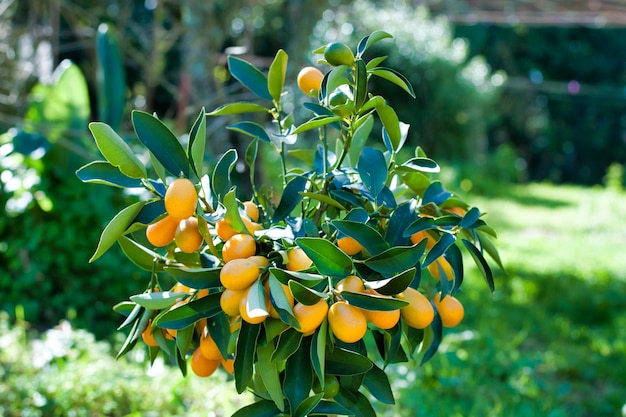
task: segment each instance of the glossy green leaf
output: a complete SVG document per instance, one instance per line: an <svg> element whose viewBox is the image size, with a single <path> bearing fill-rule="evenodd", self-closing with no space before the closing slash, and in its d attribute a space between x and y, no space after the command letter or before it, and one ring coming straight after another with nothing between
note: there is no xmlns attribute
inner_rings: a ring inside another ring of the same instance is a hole
<svg viewBox="0 0 626 417"><path fill-rule="evenodd" d="M322 399L324 394L320 393L318 394L312 395L304 399L298 406L293 414L294 417L307 417L311 415L310 413L319 403Z"/></svg>
<svg viewBox="0 0 626 417"><path fill-rule="evenodd" d="M424 174L420 172L406 172L401 177L403 183L416 195L423 195L424 191L430 184L430 179Z"/></svg>
<svg viewBox="0 0 626 417"><path fill-rule="evenodd" d="M246 149L245 156L244 154L245 161L250 170L251 176L254 175L256 168L256 162L258 151L259 140L254 139L250 143ZM251 178L251 182L253 181Z"/></svg>
<svg viewBox="0 0 626 417"><path fill-rule="evenodd" d="M427 267L438 258L443 255L448 248L453 245L456 240L455 236L448 233L444 233L439 239L435 245L429 250L427 255L422 265L423 269Z"/></svg>
<svg viewBox="0 0 626 417"><path fill-rule="evenodd" d="M344 407L350 410L351 413L359 417L376 417L376 414L367 398L363 396L360 392L347 389L342 386L338 395L335 396L334 400Z"/></svg>
<svg viewBox="0 0 626 417"><path fill-rule="evenodd" d="M270 274L268 278L270 294L270 301L279 315L282 321L292 327L299 328L299 323L293 314L293 311L290 303L280 282L276 277Z"/></svg>
<svg viewBox="0 0 626 417"><path fill-rule="evenodd" d="M123 301L116 304L111 308L116 312L127 317L131 314L132 314L135 309L139 309L142 307L140 306L139 306L135 303L128 301Z"/></svg>
<svg viewBox="0 0 626 417"><path fill-rule="evenodd" d="M380 150L365 146L362 151L358 161L357 168L361 179L375 199L379 195L385 184L388 175L387 166L383 153Z"/></svg>
<svg viewBox="0 0 626 417"><path fill-rule="evenodd" d="M292 410L296 410L299 405L308 397L313 385L313 372L310 360L311 338L304 338L299 349L287 359L285 367L285 377L283 385L284 393L288 400Z"/></svg>
<svg viewBox="0 0 626 417"><path fill-rule="evenodd" d="M426 335L430 341L422 359L420 365L424 364L434 356L437 352L442 340L443 334L443 327L440 316L439 316L435 307L435 316L432 323L429 327L425 329Z"/></svg>
<svg viewBox="0 0 626 417"><path fill-rule="evenodd" d="M362 106L367 98L367 93L368 79L367 70L365 62L362 59L358 58L355 61L355 91L354 96L355 108L357 113Z"/></svg>
<svg viewBox="0 0 626 417"><path fill-rule="evenodd" d="M356 166L358 162L358 159L370 136L374 125L374 117L370 114L368 114L357 128L353 135L351 145L349 151L349 159L352 165L352 166Z"/></svg>
<svg viewBox="0 0 626 417"><path fill-rule="evenodd" d="M492 271L480 250L471 242L465 239L462 239L463 244L465 246L475 262L481 273L485 279L492 293L495 291L495 285Z"/></svg>
<svg viewBox="0 0 626 417"><path fill-rule="evenodd" d="M395 311L408 305L408 302L399 299L364 293L357 293L345 291L341 291L341 296L350 304L362 309L374 311Z"/></svg>
<svg viewBox="0 0 626 417"><path fill-rule="evenodd" d="M285 187L278 206L273 215L273 221L276 222L283 220L294 210L302 199L302 195L299 193L303 192L308 182L306 178L298 176L290 180Z"/></svg>
<svg viewBox="0 0 626 417"><path fill-rule="evenodd" d="M299 302L306 305L313 305L317 303L321 299L328 299L328 294L317 291L311 288L305 286L296 281L292 280L289 283L289 287L295 299Z"/></svg>
<svg viewBox="0 0 626 417"><path fill-rule="evenodd" d="M432 203L438 205L442 203L452 196L452 193L446 190L443 186L440 181L435 181L428 186L424 192L422 199L422 205L426 205Z"/></svg>
<svg viewBox="0 0 626 417"><path fill-rule="evenodd" d="M368 281L368 287L374 289L382 295L393 295L398 294L406 289L413 281L419 269L414 267L384 280L372 281Z"/></svg>
<svg viewBox="0 0 626 417"><path fill-rule="evenodd" d="M235 131L256 139L269 143L271 142L270 137L262 126L256 123L247 121L243 121L237 123L233 125L227 126L227 129Z"/></svg>
<svg viewBox="0 0 626 417"><path fill-rule="evenodd" d="M237 392L241 393L246 390L252 379L253 375L254 366L257 342L261 329L261 325L253 325L246 322L242 321L236 348L234 366L235 384ZM275 407L274 403L270 403Z"/></svg>
<svg viewBox="0 0 626 417"><path fill-rule="evenodd" d="M366 66L367 70L371 70L379 66L389 57L387 56L378 56L380 57L375 57L368 61Z"/></svg>
<svg viewBox="0 0 626 417"><path fill-rule="evenodd" d="M269 400L262 399L258 401L251 404L245 406L237 410L231 417L278 417L282 415L280 411L275 404L275 403Z"/></svg>
<svg viewBox="0 0 626 417"><path fill-rule="evenodd" d="M288 56L281 48L276 54L268 72L268 90L273 99L276 103L280 102L282 92L286 75Z"/></svg>
<svg viewBox="0 0 626 417"><path fill-rule="evenodd" d="M372 368L366 373L363 382L364 385L375 398L382 403L391 405L395 404L395 400L387 374L380 368L374 364L373 364Z"/></svg>
<svg viewBox="0 0 626 417"><path fill-rule="evenodd" d="M277 363L285 360L293 354L298 350L301 344L304 335L293 328L289 328L281 333L278 340L276 347L272 355L272 361Z"/></svg>
<svg viewBox="0 0 626 417"><path fill-rule="evenodd" d="M387 32L380 30L376 30L369 35L362 38L359 42L357 46L357 55L359 56L363 54L366 50L374 44L384 39L389 38L393 38L393 36Z"/></svg>
<svg viewBox="0 0 626 417"><path fill-rule="evenodd" d="M141 331L139 327L140 320L135 320L132 327L123 344L116 356L116 360L120 358L130 351L134 347L138 340L141 334ZM147 312L144 310L143 316L145 317Z"/></svg>
<svg viewBox="0 0 626 417"><path fill-rule="evenodd" d="M438 164L433 160L429 158L412 158L396 168L396 171L403 172L417 172L436 173L440 172L440 168Z"/></svg>
<svg viewBox="0 0 626 417"><path fill-rule="evenodd" d="M325 400L321 400L316 406L309 414L309 416L322 416L326 417L331 415L350 416L356 415L351 411L342 406L334 401Z"/></svg>
<svg viewBox="0 0 626 417"><path fill-rule="evenodd" d="M189 177L189 162L186 154L181 144L174 134L160 120L148 113L135 110L132 113L132 122L138 138L150 151L154 156L171 175L178 177L182 174L186 177Z"/></svg>
<svg viewBox="0 0 626 417"><path fill-rule="evenodd" d="M262 112L266 112L270 111L267 108L255 103L249 102L234 102L232 103L225 104L208 113L207 112L207 116L217 116L239 114L245 113Z"/></svg>
<svg viewBox="0 0 626 417"><path fill-rule="evenodd" d="M373 364L367 357L337 346L332 350L327 350L325 360L326 374L337 375L343 375L347 376L363 374L367 372L371 369Z"/></svg>
<svg viewBox="0 0 626 417"><path fill-rule="evenodd" d="M120 170L106 161L93 161L78 169L76 172L77 177L83 182L88 183L93 183L107 185L122 188L138 188L142 187L142 182L138 179L129 177L120 172Z"/></svg>
<svg viewBox="0 0 626 417"><path fill-rule="evenodd" d="M401 88L414 98L416 97L415 93L412 86L408 80L404 75L393 69L388 68L376 67L368 72L373 75L384 79L393 83Z"/></svg>
<svg viewBox="0 0 626 417"><path fill-rule="evenodd" d="M320 274L335 277L342 278L348 276L352 270L352 259L331 242L323 238L306 237L296 239L296 243L307 255L313 262Z"/></svg>
<svg viewBox="0 0 626 417"><path fill-rule="evenodd" d="M291 134L298 134L314 129L334 123L338 122L342 120L342 116L316 116L311 119L305 122L296 128Z"/></svg>
<svg viewBox="0 0 626 417"><path fill-rule="evenodd" d="M295 280L301 284L307 287L311 288L326 280L324 276L317 274L312 274L303 272L295 271L291 271L278 268L270 268L269 270L271 275L284 285L288 285L290 280Z"/></svg>
<svg viewBox="0 0 626 417"><path fill-rule="evenodd" d="M164 271L178 282L191 288L198 289L217 288L221 286L220 278L219 277L221 268L194 268L170 266L164 266Z"/></svg>
<svg viewBox="0 0 626 417"><path fill-rule="evenodd" d="M189 140L187 152L191 167L199 179L203 176L203 170L205 149L207 137L206 136L206 120L205 109L202 108L191 129L189 135Z"/></svg>
<svg viewBox="0 0 626 417"><path fill-rule="evenodd" d="M259 374L264 385L274 403L279 410L284 411L285 409L284 396L279 374L278 363L271 360L273 351L273 344L268 344L266 345L259 345L256 351L257 357L256 370Z"/></svg>
<svg viewBox="0 0 626 417"><path fill-rule="evenodd" d="M433 218L427 217L418 217L417 219L407 226L402 236L408 237L415 233L422 231L431 229L435 228L435 222Z"/></svg>
<svg viewBox="0 0 626 417"><path fill-rule="evenodd" d="M454 282L452 287L450 291L453 295L461 286L464 278L463 261L462 253L457 245L451 245L446 252L446 258L453 270L454 278ZM440 276L444 276L444 274L440 272Z"/></svg>
<svg viewBox="0 0 626 417"><path fill-rule="evenodd" d="M320 193L304 192L299 193L304 197L314 200L322 202L326 204L337 208L343 211L347 210L344 206L335 200L328 196Z"/></svg>
<svg viewBox="0 0 626 417"><path fill-rule="evenodd" d="M211 337L215 342L223 358L229 358L229 344L231 336L229 317L224 314L218 314L212 317L206 319L206 327Z"/></svg>
<svg viewBox="0 0 626 417"><path fill-rule="evenodd" d="M414 267L420 260L426 248L426 240L412 246L399 246L393 247L375 256L370 257L364 261L366 266L388 278Z"/></svg>
<svg viewBox="0 0 626 417"><path fill-rule="evenodd" d="M168 308L175 304L178 301L188 296L188 294L184 292L175 292L165 291L163 292L154 292L138 294L130 296L130 300L145 308L153 310L158 310Z"/></svg>
<svg viewBox="0 0 626 417"><path fill-rule="evenodd" d="M226 212L224 218L232 228L236 231L240 233L250 234L244 222L243 222L239 208L239 203L236 197L236 188L234 187L229 190L223 198L223 202Z"/></svg>
<svg viewBox="0 0 626 417"><path fill-rule="evenodd" d="M484 251L488 253L489 255L503 271L504 270L504 266L502 262L497 249L488 234L481 231L477 231L477 235L480 241L482 247Z"/></svg>
<svg viewBox="0 0 626 417"><path fill-rule="evenodd" d="M93 122L89 124L89 128L95 140L97 146L102 154L110 164L118 168L122 174L132 178L147 178L146 168L136 156L128 144L107 124L98 122Z"/></svg>
<svg viewBox="0 0 626 417"><path fill-rule="evenodd" d="M398 151L401 146L402 136L399 119L394 109L385 103L376 106L376 111L380 119L392 145L394 150Z"/></svg>
<svg viewBox="0 0 626 417"><path fill-rule="evenodd" d="M390 248L389 245L380 234L379 232L368 225L364 223L345 220L335 220L330 222L342 233L355 239L372 255L376 255Z"/></svg>
<svg viewBox="0 0 626 417"><path fill-rule="evenodd" d="M126 231L142 208L147 202L145 201L141 201L132 204L122 210L117 214L113 218L107 225L101 234L99 242L95 252L89 260L90 263L95 261L107 251Z"/></svg>
<svg viewBox="0 0 626 417"><path fill-rule="evenodd" d="M211 189L219 199L223 198L231 189L231 180L230 175L236 163L238 157L236 149L230 149L222 155L215 167L211 179Z"/></svg>
<svg viewBox="0 0 626 417"><path fill-rule="evenodd" d="M114 308L114 310L119 312L123 304L123 310L128 312L128 308L132 305L133 306L126 318L120 325L117 329L118 331L126 327L130 324L134 322L143 309L142 307L135 303L129 302L118 303Z"/></svg>
<svg viewBox="0 0 626 417"><path fill-rule="evenodd" d="M264 74L250 63L242 59L232 56L228 56L228 67L231 74L247 88L257 96L268 100L272 100L272 96L269 91L268 86L268 81Z"/></svg>
<svg viewBox="0 0 626 417"><path fill-rule="evenodd" d="M98 115L100 119L115 129L120 128L126 104L126 85L124 67L118 42L114 33L109 25L102 23L98 27L96 38L96 52L97 62L96 73L97 91Z"/></svg>
<svg viewBox="0 0 626 417"><path fill-rule="evenodd" d="M311 362L313 369L319 380L323 384L325 372L325 365L326 343L328 322L325 318L321 324L318 331L314 333L311 344Z"/></svg>
<svg viewBox="0 0 626 417"><path fill-rule="evenodd" d="M177 349L181 357L185 358L190 348L194 333L195 333L195 325L190 325L182 329L177 331L175 341Z"/></svg>
<svg viewBox="0 0 626 417"><path fill-rule="evenodd" d="M160 327L169 329L178 330L182 329L192 324L201 319L211 317L221 312L219 301L221 293L213 293L180 306L160 314L154 319L155 323Z"/></svg>
<svg viewBox="0 0 626 417"><path fill-rule="evenodd" d="M257 279L250 287L247 292L247 297L246 310L249 317L254 318L263 317L267 317L269 314L267 310L265 296L265 291L260 279Z"/></svg>
<svg viewBox="0 0 626 417"><path fill-rule="evenodd" d="M478 208L474 207L467 211L463 217L463 218L459 224L459 227L465 228L469 228L473 227L481 215L480 211Z"/></svg>

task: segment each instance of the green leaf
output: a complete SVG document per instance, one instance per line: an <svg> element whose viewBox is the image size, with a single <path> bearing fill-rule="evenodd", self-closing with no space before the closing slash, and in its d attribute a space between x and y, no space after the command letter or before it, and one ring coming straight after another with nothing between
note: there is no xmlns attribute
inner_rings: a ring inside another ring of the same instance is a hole
<svg viewBox="0 0 626 417"><path fill-rule="evenodd" d="M114 310L119 312L119 309L124 305L123 310L127 312L129 307L128 303L133 306L132 310L128 314L126 318L123 322L117 329L118 331L126 327L130 324L133 323L143 308L137 304L130 302L124 302L117 304L114 308Z"/></svg>
<svg viewBox="0 0 626 417"><path fill-rule="evenodd" d="M426 248L426 240L412 246L399 246L393 247L375 256L370 257L364 261L366 266L388 278L414 267L418 263Z"/></svg>
<svg viewBox="0 0 626 417"><path fill-rule="evenodd" d="M261 325L255 325L242 321L239 336L237 342L234 366L235 384L237 392L241 394L245 390L252 380L257 342L261 328ZM274 407L274 403L270 402Z"/></svg>
<svg viewBox="0 0 626 417"><path fill-rule="evenodd" d="M405 185L416 195L423 195L424 191L430 184L430 179L424 174L420 172L408 172L402 175L402 180Z"/></svg>
<svg viewBox="0 0 626 417"><path fill-rule="evenodd" d="M301 402L298 406L294 414L293 413L294 417L309 417L310 413L319 403L322 399L324 395L323 393L319 393L308 397Z"/></svg>
<svg viewBox="0 0 626 417"><path fill-rule="evenodd" d="M474 225L481 215L480 211L478 208L474 207L467 211L463 217L463 218L459 224L459 227L464 228L470 228Z"/></svg>
<svg viewBox="0 0 626 417"><path fill-rule="evenodd" d="M115 129L120 129L126 103L126 83L123 63L118 43L112 29L106 24L99 24L96 39L97 66L96 70L98 113L99 118Z"/></svg>
<svg viewBox="0 0 626 417"><path fill-rule="evenodd" d="M473 243L465 239L462 239L463 244L467 248L469 252L487 283L492 293L495 291L495 285L493 275L491 270L489 266L481 252Z"/></svg>
<svg viewBox="0 0 626 417"><path fill-rule="evenodd" d="M332 415L351 416L355 416L355 414L346 408L334 401L325 400L321 400L316 406L309 414L309 416L322 416L326 417Z"/></svg>
<svg viewBox="0 0 626 417"><path fill-rule="evenodd" d="M369 71L369 73L376 76L387 80L393 83L401 88L409 94L414 98L417 98L411 84L405 76L397 71L390 68L377 67Z"/></svg>
<svg viewBox="0 0 626 417"><path fill-rule="evenodd" d="M280 102L282 90L284 85L286 74L288 60L288 56L284 50L280 49L276 54L268 72L268 90L273 99L276 103Z"/></svg>
<svg viewBox="0 0 626 417"><path fill-rule="evenodd" d="M376 30L369 35L361 39L358 44L357 49L357 56L360 56L370 47L381 40L388 38L394 38L391 34L381 30Z"/></svg>
<svg viewBox="0 0 626 417"><path fill-rule="evenodd" d="M269 400L263 399L243 407L235 412L231 417L278 417L282 415L280 411L276 406L275 403Z"/></svg>
<svg viewBox="0 0 626 417"><path fill-rule="evenodd" d="M293 328L289 328L281 333L277 342L276 347L272 355L272 361L278 363L284 361L298 350L301 344L304 335Z"/></svg>
<svg viewBox="0 0 626 417"><path fill-rule="evenodd" d="M443 334L443 328L442 324L441 319L435 307L435 316L431 325L425 329L425 333L426 331L425 340L427 336L429 331L431 340L420 363L420 366L424 364L429 360L436 354L441 343L442 338Z"/></svg>
<svg viewBox="0 0 626 417"><path fill-rule="evenodd" d="M301 284L305 286L310 288L314 287L327 279L323 276L318 274L312 274L303 272L291 271L286 270L278 268L270 268L269 270L271 275L284 285L288 285L290 280L295 280Z"/></svg>
<svg viewBox="0 0 626 417"><path fill-rule="evenodd" d="M328 294L317 291L311 288L305 286L296 281L292 280L293 281L289 281L289 287L295 299L299 302L303 304L311 306L317 303L321 299L328 299Z"/></svg>
<svg viewBox="0 0 626 417"><path fill-rule="evenodd" d="M233 125L227 126L227 129L235 131L256 139L258 139L271 144L271 139L263 127L256 123L247 121L243 121Z"/></svg>
<svg viewBox="0 0 626 417"><path fill-rule="evenodd" d="M207 114L207 116L217 116L239 114L245 113L262 112L268 112L267 108L252 102L235 102L231 103L225 104L219 107Z"/></svg>
<svg viewBox="0 0 626 417"><path fill-rule="evenodd" d="M97 147L110 164L116 167L125 175L132 178L147 178L146 168L136 156L128 144L107 124L98 122L93 122L89 124L89 128L95 140Z"/></svg>
<svg viewBox="0 0 626 417"><path fill-rule="evenodd" d="M387 166L384 155L380 150L369 147L364 147L359 158L357 166L357 170L363 182L371 193L374 198L376 199L385 185L388 173Z"/></svg>
<svg viewBox="0 0 626 417"><path fill-rule="evenodd" d="M313 262L320 274L334 277L343 278L351 274L352 268L352 259L331 242L323 238L305 237L307 238L297 238L296 243L307 255Z"/></svg>
<svg viewBox="0 0 626 417"><path fill-rule="evenodd" d="M93 161L78 169L76 172L77 177L83 182L88 183L93 183L107 185L122 188L138 188L142 187L142 183L139 179L131 178L121 173L118 168L105 161Z"/></svg>
<svg viewBox="0 0 626 417"><path fill-rule="evenodd" d="M491 239L489 235L481 231L477 231L477 235L482 247L496 263L504 271L504 267L500 257L497 249Z"/></svg>
<svg viewBox="0 0 626 417"><path fill-rule="evenodd" d="M337 208L345 212L346 208L335 200L328 196L320 193L306 192L299 193L304 197L305 197L325 203L329 205Z"/></svg>
<svg viewBox="0 0 626 417"><path fill-rule="evenodd" d="M250 234L246 226L241 217L239 209L239 204L236 197L236 189L234 186L223 198L223 203L226 210L226 215L225 213L224 218L232 228L236 231L240 233Z"/></svg>
<svg viewBox="0 0 626 417"><path fill-rule="evenodd" d="M420 270L414 267L389 278L377 281L368 281L368 287L374 289L382 295L393 295L398 294L407 288L415 278L416 273Z"/></svg>
<svg viewBox="0 0 626 417"><path fill-rule="evenodd" d="M221 199L231 190L231 182L230 175L236 163L238 157L236 149L230 149L224 153L215 166L211 180L211 187L216 196Z"/></svg>
<svg viewBox="0 0 626 417"><path fill-rule="evenodd" d="M285 219L297 206L302 199L302 195L300 194L305 188L308 182L306 178L298 176L293 178L292 180L288 182L283 191L280 202L273 215L273 221L278 222Z"/></svg>
<svg viewBox="0 0 626 417"><path fill-rule="evenodd" d="M280 373L277 362L272 362L273 344L258 345L256 352L258 360L256 365L256 369L260 376L263 383L276 407L281 411L285 411L284 396L279 375Z"/></svg>
<svg viewBox="0 0 626 417"><path fill-rule="evenodd" d="M395 404L395 400L387 374L380 368L374 364L372 367L365 375L363 382L365 386L374 397L382 403L391 405Z"/></svg>
<svg viewBox="0 0 626 417"><path fill-rule="evenodd" d="M160 327L168 329L179 330L184 328L192 324L201 319L211 317L221 312L219 301L221 293L213 293L180 306L160 314L155 317L154 322Z"/></svg>
<svg viewBox="0 0 626 417"><path fill-rule="evenodd" d="M95 261L107 251L125 232L140 211L147 202L145 201L141 201L130 205L119 212L107 225L101 234L99 242L95 252L89 260L90 263Z"/></svg>
<svg viewBox="0 0 626 417"><path fill-rule="evenodd" d="M311 346L311 362L313 369L319 380L323 384L325 372L326 339L328 322L325 318L321 324L318 331L314 333Z"/></svg>
<svg viewBox="0 0 626 417"><path fill-rule="evenodd" d="M163 270L163 265L159 262L155 261L162 256L157 253L143 246L131 239L125 236L122 236L116 241L128 259L137 266L145 271L152 271L159 272Z"/></svg>
<svg viewBox="0 0 626 417"><path fill-rule="evenodd" d="M327 349L325 361L326 374L347 376L363 374L369 371L373 365L371 361L366 357L355 352L337 346L332 350Z"/></svg>
<svg viewBox="0 0 626 417"><path fill-rule="evenodd" d="M257 96L268 100L272 100L272 96L269 91L268 86L268 81L264 74L250 63L242 59L230 56L228 58L228 67L231 74L247 88Z"/></svg>
<svg viewBox="0 0 626 417"><path fill-rule="evenodd" d="M284 392L288 400L292 410L296 410L299 405L308 397L313 385L313 373L310 360L311 338L304 338L300 347L296 352L287 359L285 367L285 379L283 385Z"/></svg>
<svg viewBox="0 0 626 417"><path fill-rule="evenodd" d="M264 317L268 316L269 314L266 308L265 291L260 279L258 279L249 287L247 294L247 300L246 307L247 313L251 318Z"/></svg>
<svg viewBox="0 0 626 417"><path fill-rule="evenodd" d="M417 172L436 173L440 172L440 168L438 164L433 160L429 158L420 158L416 157L409 160L404 163L396 168L396 171L401 172Z"/></svg>
<svg viewBox="0 0 626 417"><path fill-rule="evenodd" d="M365 62L361 59L357 58L355 62L355 95L354 93L355 107L356 111L358 112L364 103L367 98L367 91L368 81L367 70Z"/></svg>
<svg viewBox="0 0 626 417"><path fill-rule="evenodd" d="M342 120L342 116L325 116L316 116L300 125L294 131L290 132L292 135L297 134L331 124L332 123L338 122Z"/></svg>
<svg viewBox="0 0 626 417"><path fill-rule="evenodd" d="M425 190L423 195L421 204L424 205L431 203L438 205L442 203L452 196L453 194L446 190L443 186L440 181L434 181Z"/></svg>
<svg viewBox="0 0 626 417"><path fill-rule="evenodd" d="M177 331L175 340L178 352L182 358L186 357L192 342L193 336L195 332L195 325L190 325L182 329Z"/></svg>
<svg viewBox="0 0 626 417"><path fill-rule="evenodd" d="M165 266L163 269L166 273L172 277L178 282L191 288L198 289L217 288L222 286L219 277L221 268L194 268L170 266Z"/></svg>
<svg viewBox="0 0 626 417"><path fill-rule="evenodd" d="M423 269L428 266L438 258L443 255L448 248L453 245L456 239L454 235L446 233L444 233L439 239L435 245L429 250L427 255L422 265Z"/></svg>
<svg viewBox="0 0 626 417"><path fill-rule="evenodd" d="M393 108L385 103L376 105L376 110L392 145L394 151L398 151L401 145L402 139L402 135L400 127L400 123L397 115Z"/></svg>
<svg viewBox="0 0 626 417"><path fill-rule="evenodd" d="M352 166L356 166L358 162L358 159L370 135L374 125L374 119L372 115L368 114L353 134L352 141L349 151L349 159L352 165Z"/></svg>
<svg viewBox="0 0 626 417"><path fill-rule="evenodd" d="M206 141L206 121L205 110L203 106L189 133L189 140L187 152L191 166L198 178L202 178L203 174L204 157Z"/></svg>
<svg viewBox="0 0 626 417"><path fill-rule="evenodd" d="M382 296L364 293L357 293L345 291L341 291L341 296L350 304L362 309L373 311L394 311L407 306L409 303L403 300Z"/></svg>
<svg viewBox="0 0 626 417"><path fill-rule="evenodd" d="M282 321L292 327L299 328L299 323L293 314L293 311L291 305L279 280L271 274L268 278L270 294L270 300L280 317Z"/></svg>
<svg viewBox="0 0 626 417"><path fill-rule="evenodd" d="M376 255L390 248L389 246L379 232L368 225L364 223L344 220L335 220L331 222L340 232L357 240L371 255Z"/></svg>
<svg viewBox="0 0 626 417"><path fill-rule="evenodd" d="M130 296L130 300L145 308L153 310L158 310L168 308L175 304L178 301L188 296L188 294L184 292L174 292L166 291L164 292L154 292L138 294Z"/></svg>
<svg viewBox="0 0 626 417"><path fill-rule="evenodd" d="M185 177L189 177L189 162L182 146L176 137L160 120L148 113L135 110L132 113L132 122L138 138L142 142L169 173L178 178L182 173Z"/></svg>

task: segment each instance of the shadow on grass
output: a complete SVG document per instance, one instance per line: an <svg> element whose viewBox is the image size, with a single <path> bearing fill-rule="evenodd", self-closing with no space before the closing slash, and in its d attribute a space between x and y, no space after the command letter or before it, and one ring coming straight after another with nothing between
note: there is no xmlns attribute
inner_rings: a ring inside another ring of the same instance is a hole
<svg viewBox="0 0 626 417"><path fill-rule="evenodd" d="M538 206L548 208L560 208L574 205L574 202L554 196L539 195L537 192L533 193L533 188L526 185L508 184L495 182L493 186L486 188L482 188L476 193L484 197L489 198L505 199L524 206Z"/></svg>

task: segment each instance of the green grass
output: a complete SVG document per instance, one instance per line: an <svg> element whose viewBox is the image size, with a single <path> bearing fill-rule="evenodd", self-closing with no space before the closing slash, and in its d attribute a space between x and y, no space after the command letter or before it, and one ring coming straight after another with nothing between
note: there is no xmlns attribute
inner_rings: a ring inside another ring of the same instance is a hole
<svg viewBox="0 0 626 417"><path fill-rule="evenodd" d="M488 196L471 196L467 199L487 213L487 221L500 233L497 243L508 274L496 271L496 292L492 295L475 268L469 267L460 298L466 309L466 318L456 329L447 329L439 354L424 366L414 363L390 368L397 402L394 406L376 405L381 417L444 416L449 417L544 416L593 417L625 415L622 409L626 403L626 256L626 194L601 189L533 184L525 186L502 187ZM137 416L142 415L204 415L227 416L251 398L237 396L233 383L222 373L205 380L192 376L183 379L176 368L158 368L149 375L145 364L126 360L114 362L109 348L83 332L73 332L73 347L51 357L46 352L63 338L61 332L30 340L21 327L0 329L0 416L29 415L68 415L69 410L77 410L75 415Z"/></svg>

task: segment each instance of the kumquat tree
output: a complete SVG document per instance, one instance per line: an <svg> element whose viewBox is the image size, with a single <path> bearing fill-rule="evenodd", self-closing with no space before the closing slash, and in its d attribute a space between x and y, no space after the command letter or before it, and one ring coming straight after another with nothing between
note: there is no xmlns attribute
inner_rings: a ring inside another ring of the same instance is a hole
<svg viewBox="0 0 626 417"><path fill-rule="evenodd" d="M256 401L240 409L233 416L376 416L372 402L395 403L386 367L399 362L424 363L436 354L446 327L455 327L465 316L459 293L464 277L463 259L473 260L493 292L495 279L485 257L502 266L493 242L495 233L482 218L484 214L447 189L435 177L441 168L420 149L401 152L408 130L384 97L371 93L370 82L374 78L393 83L413 97L413 88L402 74L381 65L386 57L363 58L373 44L393 36L379 30L362 39L354 51L343 43L332 43L315 51L326 74L315 67L303 68L296 83L305 96L304 109L311 117L303 121L285 112L287 53L279 50L266 74L237 56L227 58L230 75L259 98L253 102L231 102L207 113L203 108L190 130L185 146L155 115L133 110L132 121L137 138L148 151L150 165L145 165L118 133L104 123L91 123L90 129L105 160L91 162L76 172L81 181L148 190L150 197L124 208L106 225L91 261L95 261L117 242L129 259L146 272L146 290L113 307L126 317L119 328L130 330L119 356L140 345L146 345L151 359L164 354L177 363L184 375L189 367L197 376L208 377L221 368L232 375L237 393L252 392ZM211 168L205 162L206 120L210 117L236 116L249 113L266 114L268 125L243 120L227 127L250 140L242 158L250 171L250 195L242 196L231 174L240 157L234 148L225 152ZM256 175L261 150L278 153L282 188L259 184ZM298 146L306 135L314 135L315 146Z"/></svg>

